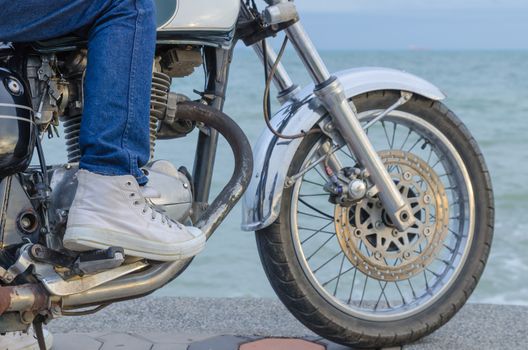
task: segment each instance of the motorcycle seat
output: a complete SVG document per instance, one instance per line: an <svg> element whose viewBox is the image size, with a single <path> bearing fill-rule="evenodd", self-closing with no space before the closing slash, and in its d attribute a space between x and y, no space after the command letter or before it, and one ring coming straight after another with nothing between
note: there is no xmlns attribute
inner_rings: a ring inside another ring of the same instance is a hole
<svg viewBox="0 0 528 350"><path fill-rule="evenodd" d="M71 35L65 36L51 39L33 42L30 43L36 50L45 52L60 51L68 51L76 49L80 47L86 47L87 41L79 36Z"/></svg>

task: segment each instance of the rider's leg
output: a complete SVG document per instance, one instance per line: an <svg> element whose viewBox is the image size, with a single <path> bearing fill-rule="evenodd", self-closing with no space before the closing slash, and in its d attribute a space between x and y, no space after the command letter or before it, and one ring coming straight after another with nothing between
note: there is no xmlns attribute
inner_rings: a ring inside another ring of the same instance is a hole
<svg viewBox="0 0 528 350"><path fill-rule="evenodd" d="M175 260L196 255L203 247L206 238L199 230L185 227L168 219L149 206L138 185L146 182L146 178L139 168L149 160L149 103L156 30L154 5L152 0L60 0L53 1L37 0L27 0L19 2L0 0L0 7L3 11L0 26L0 40L13 41L36 41L75 32L87 35L89 44L88 65L85 84L85 107L81 130L81 170L78 175L79 186L69 214L68 227L64 239L65 246L73 250L86 250L111 246L122 246L128 254L158 260Z"/></svg>
<svg viewBox="0 0 528 350"><path fill-rule="evenodd" d="M61 0L57 1L31 0L18 1L0 0L2 11L2 19L0 23L0 40L23 42L49 39L74 32L88 38L88 65L85 83L84 110L80 139L82 157L80 167L93 172L105 175L134 175L141 185L148 181L139 168L149 160L149 104L156 31L154 7L152 0Z"/></svg>
<svg viewBox="0 0 528 350"><path fill-rule="evenodd" d="M89 33L88 42L88 63L85 85L85 106L80 138L82 156L80 167L95 173L106 175L134 175L140 184L144 184L148 181L139 168L148 162L150 156L149 137L149 115L150 93L156 36L155 12L152 0L124 1L113 1L101 16L97 18Z"/></svg>

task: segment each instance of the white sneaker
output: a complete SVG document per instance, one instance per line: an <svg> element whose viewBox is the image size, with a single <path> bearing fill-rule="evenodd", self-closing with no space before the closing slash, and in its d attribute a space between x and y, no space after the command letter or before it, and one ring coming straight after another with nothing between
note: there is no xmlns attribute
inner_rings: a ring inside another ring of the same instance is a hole
<svg viewBox="0 0 528 350"><path fill-rule="evenodd" d="M173 261L193 257L204 249L206 238L202 231L197 228L184 226L172 220L158 211L145 198L139 185L133 176L106 176L95 174L85 170L81 170L77 173L78 185L77 191L69 213L67 227L63 242L66 248L75 251L84 251L98 249L105 249L111 246L122 247L127 255L161 261Z"/></svg>
<svg viewBox="0 0 528 350"><path fill-rule="evenodd" d="M0 335L0 350L39 350L38 342L32 328L27 333L17 332L12 333L8 333L5 335ZM53 338L51 334L46 330L44 330L44 336L47 349L51 349L53 342Z"/></svg>

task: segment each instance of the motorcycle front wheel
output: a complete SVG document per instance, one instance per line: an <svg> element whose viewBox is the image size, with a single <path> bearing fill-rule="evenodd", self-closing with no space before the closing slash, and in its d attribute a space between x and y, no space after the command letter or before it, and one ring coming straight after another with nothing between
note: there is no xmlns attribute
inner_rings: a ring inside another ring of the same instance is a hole
<svg viewBox="0 0 528 350"><path fill-rule="evenodd" d="M284 190L279 218L271 226L256 232L257 245L266 274L279 298L296 318L320 336L344 345L363 348L377 348L407 344L428 335L450 320L465 303L478 283L487 261L493 234L494 214L492 185L484 160L476 142L462 122L442 104L415 95L410 101L367 129L369 138L380 155L399 190L412 207L416 223L403 233L395 229L377 196L366 198L350 206L334 205L323 188L328 178L321 166L314 167L290 187ZM329 145L336 147L337 141L321 133L306 136L289 167L288 176L297 174L320 158ZM355 97L353 102L364 125L396 102L401 95L395 91L381 91ZM353 167L358 165L353 155L343 146L334 155L343 166Z"/></svg>

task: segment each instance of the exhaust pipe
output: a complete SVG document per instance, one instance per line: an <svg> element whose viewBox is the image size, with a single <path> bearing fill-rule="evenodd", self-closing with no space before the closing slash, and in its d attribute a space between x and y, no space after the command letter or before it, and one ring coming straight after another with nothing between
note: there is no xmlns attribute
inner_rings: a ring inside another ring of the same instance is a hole
<svg viewBox="0 0 528 350"><path fill-rule="evenodd" d="M4 286L0 287L0 316L8 312L40 311L48 309L50 301L49 296L43 287L37 284L24 284L26 285L14 286Z"/></svg>
<svg viewBox="0 0 528 350"><path fill-rule="evenodd" d="M245 134L232 119L220 111L202 104L193 102L184 102L177 105L176 119L200 122L218 131L228 142L234 155L235 165L233 175L222 191L200 218L196 224L209 238L243 195L249 184L253 169L253 157L250 144ZM192 259L155 265L139 273L128 275L82 293L64 297L61 304L66 308L73 308L89 306L141 297L149 294L160 288L174 279L188 266Z"/></svg>

